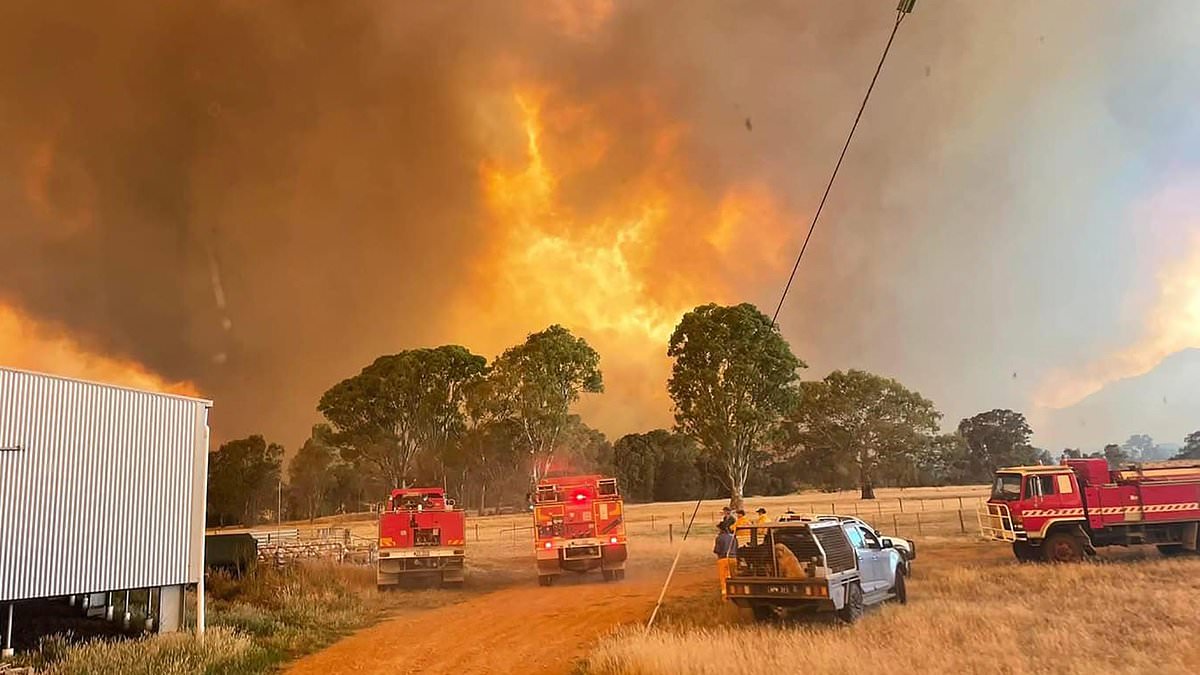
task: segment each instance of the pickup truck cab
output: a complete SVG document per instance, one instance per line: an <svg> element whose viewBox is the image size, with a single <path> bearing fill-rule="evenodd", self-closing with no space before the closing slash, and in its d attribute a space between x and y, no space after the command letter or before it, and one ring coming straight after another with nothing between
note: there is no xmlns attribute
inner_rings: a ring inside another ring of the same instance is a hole
<svg viewBox="0 0 1200 675"><path fill-rule="evenodd" d="M823 521L756 524L737 528L744 538L748 530L749 544L738 548L736 566L726 584L727 598L738 607L751 610L755 619L764 620L791 614L833 613L849 624L860 618L866 607L892 599L902 603L907 600L902 557L889 540L881 539L872 531L857 524L827 520Z"/></svg>

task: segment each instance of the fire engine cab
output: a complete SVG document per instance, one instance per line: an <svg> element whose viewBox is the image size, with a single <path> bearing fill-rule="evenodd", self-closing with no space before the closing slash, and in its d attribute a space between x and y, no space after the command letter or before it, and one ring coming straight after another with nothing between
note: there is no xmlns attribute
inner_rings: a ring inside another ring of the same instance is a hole
<svg viewBox="0 0 1200 675"><path fill-rule="evenodd" d="M410 488L393 490L379 518L377 584L381 589L400 584L403 578L438 579L443 587L459 587L464 581L465 537L465 513L454 507L454 501L446 498L443 488Z"/></svg>
<svg viewBox="0 0 1200 675"><path fill-rule="evenodd" d="M623 514L623 501L618 491L616 479L595 475L545 478L540 481L533 496L534 541L539 583L548 586L564 571L583 573L599 569L605 581L622 579L627 556L626 535Z"/></svg>
<svg viewBox="0 0 1200 675"><path fill-rule="evenodd" d="M1018 560L1076 561L1104 546L1155 545L1165 554L1196 552L1200 519L1200 461L1173 461L1123 465L1110 469L1103 458L1069 459L1059 466L1031 466L1000 469L996 474L991 497L979 512L980 529L985 538L1010 542Z"/></svg>

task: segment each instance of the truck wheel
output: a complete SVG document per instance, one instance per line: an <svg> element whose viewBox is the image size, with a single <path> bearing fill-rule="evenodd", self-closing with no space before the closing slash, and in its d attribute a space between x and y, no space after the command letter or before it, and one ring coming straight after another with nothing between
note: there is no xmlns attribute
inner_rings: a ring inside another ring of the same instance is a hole
<svg viewBox="0 0 1200 675"><path fill-rule="evenodd" d="M752 614L755 621L768 621L776 617L776 612L774 606L759 604L751 605Z"/></svg>
<svg viewBox="0 0 1200 675"><path fill-rule="evenodd" d="M895 571L895 583L892 589L893 599L900 604L907 604L907 593L905 577L902 572L902 568L898 566Z"/></svg>
<svg viewBox="0 0 1200 675"><path fill-rule="evenodd" d="M554 582L555 575L539 575L538 579L539 585L544 586L552 586Z"/></svg>
<svg viewBox="0 0 1200 675"><path fill-rule="evenodd" d="M1041 548L1046 562L1057 563L1072 563L1082 561L1084 556L1083 546L1078 537L1065 532L1057 532L1046 538Z"/></svg>
<svg viewBox="0 0 1200 675"><path fill-rule="evenodd" d="M864 612L864 605L862 588L858 581L850 583L846 588L846 596L844 606L838 612L838 617L844 622L848 624L853 624L861 618Z"/></svg>
<svg viewBox="0 0 1200 675"><path fill-rule="evenodd" d="M1019 562L1025 563L1030 562L1035 560L1037 556L1031 544L1026 541L1016 541L1012 543L1012 548L1014 555Z"/></svg>
<svg viewBox="0 0 1200 675"><path fill-rule="evenodd" d="M615 580L615 571L611 570L602 570L602 576L604 581L609 582Z"/></svg>
<svg viewBox="0 0 1200 675"><path fill-rule="evenodd" d="M1182 544L1163 544L1156 546L1161 555L1166 556L1177 556L1186 552L1186 550Z"/></svg>
<svg viewBox="0 0 1200 675"><path fill-rule="evenodd" d="M625 579L625 570L623 569L613 570L614 579L619 581Z"/></svg>

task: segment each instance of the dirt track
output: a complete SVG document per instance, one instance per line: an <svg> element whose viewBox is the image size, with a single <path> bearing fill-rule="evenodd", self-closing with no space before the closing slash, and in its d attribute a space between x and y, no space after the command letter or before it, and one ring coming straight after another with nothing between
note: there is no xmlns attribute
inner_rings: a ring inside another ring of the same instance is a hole
<svg viewBox="0 0 1200 675"><path fill-rule="evenodd" d="M663 583L665 570L630 570L624 582L604 583L595 575L569 580L547 589L533 583L485 593L453 605L401 616L364 630L295 663L287 672L297 675L311 675L346 672L357 675L441 672L465 675L480 673L569 673L574 660L584 655L589 644L617 625L646 620ZM669 597L701 592L706 587L716 590L715 572L693 568L677 572Z"/></svg>

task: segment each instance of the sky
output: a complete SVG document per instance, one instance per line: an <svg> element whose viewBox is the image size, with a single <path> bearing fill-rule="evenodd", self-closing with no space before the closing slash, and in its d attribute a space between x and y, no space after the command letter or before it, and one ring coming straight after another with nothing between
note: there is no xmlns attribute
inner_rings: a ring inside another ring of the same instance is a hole
<svg viewBox="0 0 1200 675"><path fill-rule="evenodd" d="M308 433L321 392L386 352L454 342L489 357L554 322L586 337L600 352L608 390L579 404L585 420L612 436L671 424L666 340L682 313L699 304L750 301L771 312L894 19L894 2L342 2L113 3L87 8L70 2L13 0L0 7L0 267L0 364L202 395L213 400L216 441L261 432L294 448ZM836 369L862 368L897 378L936 402L951 429L961 417L1000 406L1026 411L1044 447L1102 444L1058 413L1200 342L1200 116L1200 50L1194 50L1200 7L1186 0L1145 3L1075 1L984 3L921 0L900 31L779 322L812 379ZM1187 428L1177 413L1159 427Z"/></svg>

